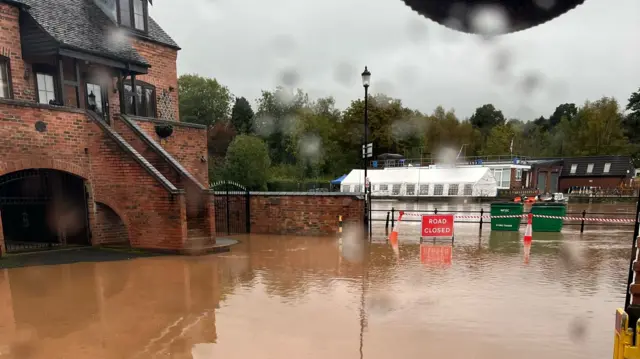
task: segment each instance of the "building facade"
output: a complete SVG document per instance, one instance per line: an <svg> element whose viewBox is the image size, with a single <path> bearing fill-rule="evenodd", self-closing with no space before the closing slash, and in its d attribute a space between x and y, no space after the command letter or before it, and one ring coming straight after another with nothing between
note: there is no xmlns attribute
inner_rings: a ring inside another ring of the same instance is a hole
<svg viewBox="0 0 640 359"><path fill-rule="evenodd" d="M208 188L206 128L179 122L178 93L176 61L180 48L148 14L149 0L0 0L0 195L0 249L4 252L23 243L88 244L126 243L134 247L173 250L212 246L215 242L213 194Z"/></svg>

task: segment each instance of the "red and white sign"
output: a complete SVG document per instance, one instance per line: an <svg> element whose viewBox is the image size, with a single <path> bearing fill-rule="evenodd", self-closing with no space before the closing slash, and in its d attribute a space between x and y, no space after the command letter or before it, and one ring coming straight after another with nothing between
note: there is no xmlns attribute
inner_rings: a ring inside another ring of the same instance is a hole
<svg viewBox="0 0 640 359"><path fill-rule="evenodd" d="M432 245L420 244L420 257L421 263L426 264L441 264L450 265L452 261L452 246L446 246Z"/></svg>
<svg viewBox="0 0 640 359"><path fill-rule="evenodd" d="M442 215L422 215L421 237L425 238L426 237L432 238L435 237L453 237L454 233L454 214L446 214Z"/></svg>

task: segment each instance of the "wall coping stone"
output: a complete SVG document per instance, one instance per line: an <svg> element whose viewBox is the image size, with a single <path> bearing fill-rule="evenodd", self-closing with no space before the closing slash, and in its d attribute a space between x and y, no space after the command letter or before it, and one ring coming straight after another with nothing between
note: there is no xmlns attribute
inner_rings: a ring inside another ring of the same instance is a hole
<svg viewBox="0 0 640 359"><path fill-rule="evenodd" d="M303 196L326 197L354 197L363 198L363 194L352 192L354 193L348 192L273 192L253 191L249 191L250 195L257 196Z"/></svg>
<svg viewBox="0 0 640 359"><path fill-rule="evenodd" d="M198 129L206 129L208 126L198 124L168 120L137 116L127 115L127 117L133 120L137 121L150 122L158 124L168 124L174 126L182 127L186 127Z"/></svg>

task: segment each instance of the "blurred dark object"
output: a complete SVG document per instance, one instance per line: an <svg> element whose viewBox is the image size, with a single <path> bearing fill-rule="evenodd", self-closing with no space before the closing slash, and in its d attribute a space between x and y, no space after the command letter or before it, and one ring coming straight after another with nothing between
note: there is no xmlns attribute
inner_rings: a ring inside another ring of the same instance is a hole
<svg viewBox="0 0 640 359"><path fill-rule="evenodd" d="M468 33L477 33L477 29L473 29L471 15L476 10L484 6L500 6L509 18L509 27L505 32L510 33L530 28L552 20L582 4L586 0L462 0L458 1L442 0L402 0L412 9L427 18L452 29Z"/></svg>

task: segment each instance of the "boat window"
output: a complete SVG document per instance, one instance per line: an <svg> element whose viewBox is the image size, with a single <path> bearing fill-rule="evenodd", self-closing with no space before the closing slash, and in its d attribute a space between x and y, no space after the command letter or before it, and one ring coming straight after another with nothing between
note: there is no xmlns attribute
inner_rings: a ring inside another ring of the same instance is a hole
<svg viewBox="0 0 640 359"><path fill-rule="evenodd" d="M429 195L429 185L427 184L425 185L420 185L419 190L419 194L422 195Z"/></svg>
<svg viewBox="0 0 640 359"><path fill-rule="evenodd" d="M392 187L392 195L396 195L396 196L400 194L401 185L399 184L394 184Z"/></svg>
<svg viewBox="0 0 640 359"><path fill-rule="evenodd" d="M471 184L465 184L464 189L464 195L467 196L472 196L473 194L473 185Z"/></svg>
<svg viewBox="0 0 640 359"><path fill-rule="evenodd" d="M415 184L406 184L406 195L412 196L415 195Z"/></svg>
<svg viewBox="0 0 640 359"><path fill-rule="evenodd" d="M386 184L381 184L379 188L380 191L388 191L388 185Z"/></svg>
<svg viewBox="0 0 640 359"><path fill-rule="evenodd" d="M442 196L444 191L444 185L440 184L436 184L435 186L434 184L434 196Z"/></svg>
<svg viewBox="0 0 640 359"><path fill-rule="evenodd" d="M448 195L451 196L456 196L458 195L458 191L459 187L458 184L450 184L448 190Z"/></svg>

